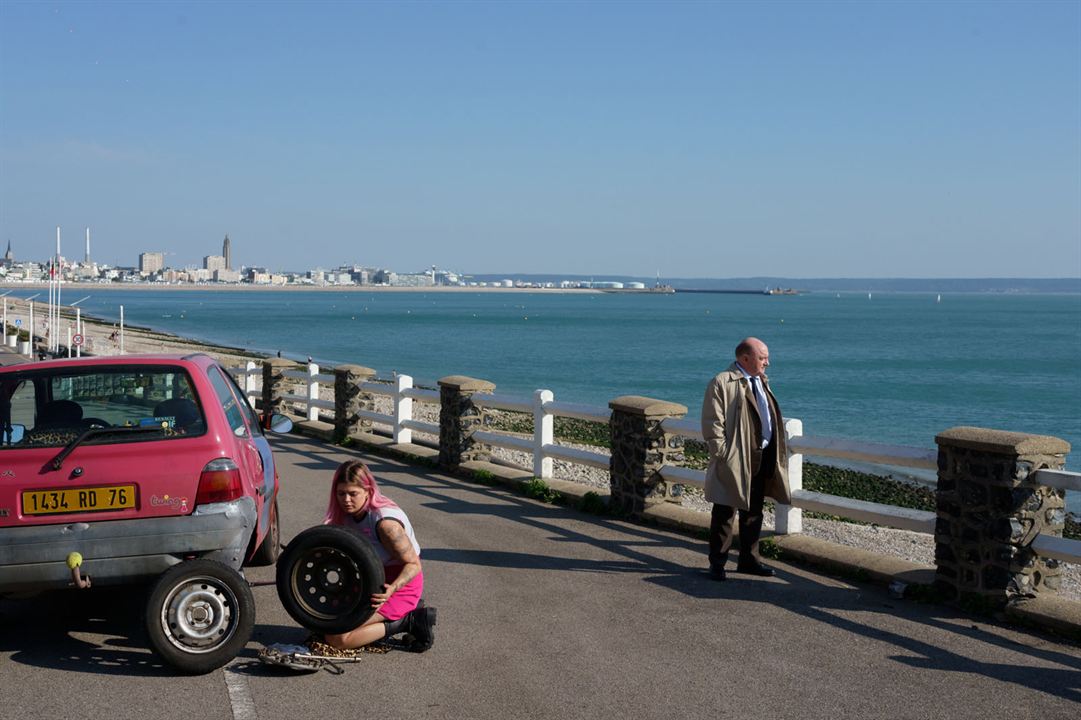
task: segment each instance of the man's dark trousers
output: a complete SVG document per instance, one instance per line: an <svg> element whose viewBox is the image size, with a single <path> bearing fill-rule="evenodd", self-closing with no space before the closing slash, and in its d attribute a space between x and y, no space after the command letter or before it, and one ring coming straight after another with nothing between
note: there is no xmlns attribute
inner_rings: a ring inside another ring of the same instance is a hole
<svg viewBox="0 0 1081 720"><path fill-rule="evenodd" d="M749 499L749 510L739 510L739 524L740 554L741 558L759 560L759 543L763 519L764 493L767 479L775 474L777 451L775 434L767 447L758 452L752 451L751 465L752 469L751 491ZM709 543L709 562L711 568L724 568L732 541L735 510L732 506L714 504L712 510Z"/></svg>

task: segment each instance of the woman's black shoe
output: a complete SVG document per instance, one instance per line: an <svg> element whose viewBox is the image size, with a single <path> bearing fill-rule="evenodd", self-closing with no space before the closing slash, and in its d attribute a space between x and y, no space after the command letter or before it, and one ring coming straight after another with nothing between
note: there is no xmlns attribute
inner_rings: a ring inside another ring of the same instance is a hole
<svg viewBox="0 0 1081 720"><path fill-rule="evenodd" d="M413 641L409 646L409 650L416 652L424 652L431 648L434 643L434 627L437 619L436 608L418 607L409 613L410 620L408 632L413 637Z"/></svg>

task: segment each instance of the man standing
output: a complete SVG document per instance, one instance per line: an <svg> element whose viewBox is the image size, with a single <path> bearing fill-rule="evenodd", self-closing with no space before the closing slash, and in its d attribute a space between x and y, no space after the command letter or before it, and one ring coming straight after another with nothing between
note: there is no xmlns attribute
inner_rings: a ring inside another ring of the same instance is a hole
<svg viewBox="0 0 1081 720"><path fill-rule="evenodd" d="M736 571L761 576L772 576L774 571L761 563L758 549L763 517L763 503L766 495L782 503L791 503L787 477L787 450L782 416L776 400L768 386L765 370L769 365L769 349L760 339L749 337L739 343L735 351L736 361L714 378L707 387L702 408L702 431L710 456L705 485L705 499L713 504L709 542L710 577L719 581L725 580L725 564L732 540L735 511L739 510L740 554Z"/></svg>

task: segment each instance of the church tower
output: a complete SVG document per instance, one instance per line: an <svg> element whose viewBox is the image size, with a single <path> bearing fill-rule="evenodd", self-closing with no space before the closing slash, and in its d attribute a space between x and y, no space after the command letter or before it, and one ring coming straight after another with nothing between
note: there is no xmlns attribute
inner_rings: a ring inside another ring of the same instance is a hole
<svg viewBox="0 0 1081 720"><path fill-rule="evenodd" d="M230 270L232 269L231 254L231 242L227 234L223 243L223 250L222 254L225 260L225 265L226 269Z"/></svg>

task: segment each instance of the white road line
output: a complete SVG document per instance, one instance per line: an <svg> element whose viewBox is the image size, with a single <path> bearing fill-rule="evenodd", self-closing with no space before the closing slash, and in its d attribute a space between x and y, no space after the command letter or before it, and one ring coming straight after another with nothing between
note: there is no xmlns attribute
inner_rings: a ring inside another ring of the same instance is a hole
<svg viewBox="0 0 1081 720"><path fill-rule="evenodd" d="M237 671L232 667L238 660L234 661L222 669L229 696L234 720L257 720L257 713L247 677Z"/></svg>

